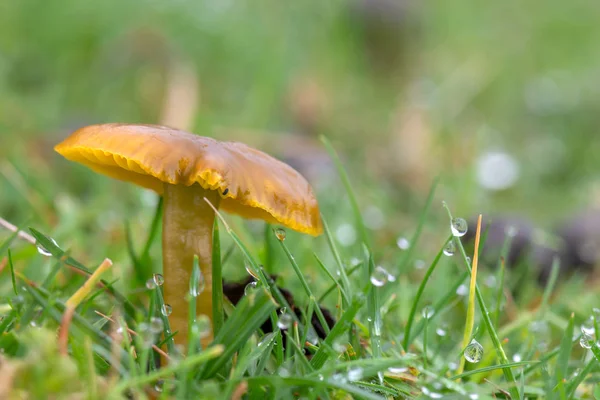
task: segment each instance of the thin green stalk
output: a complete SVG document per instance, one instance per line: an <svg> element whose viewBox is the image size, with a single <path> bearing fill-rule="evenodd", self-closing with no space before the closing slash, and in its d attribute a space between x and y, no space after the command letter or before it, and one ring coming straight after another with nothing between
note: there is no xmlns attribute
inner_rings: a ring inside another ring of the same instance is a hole
<svg viewBox="0 0 600 400"><path fill-rule="evenodd" d="M214 335L217 335L224 323L223 295L223 286L222 271L220 237L219 227L217 219L215 219L213 228L212 267L212 284L213 316L213 329Z"/></svg>
<svg viewBox="0 0 600 400"><path fill-rule="evenodd" d="M411 331L419 301L424 291L426 285L428 281L436 267L443 254L443 247L438 253L426 272L421 282L412 305L407 322L403 344L404 349L408 349L410 342L411 337L410 336ZM450 236L446 243L453 238Z"/></svg>
<svg viewBox="0 0 600 400"><path fill-rule="evenodd" d="M475 284L476 296L482 315L484 323L487 329L501 364L509 364L509 361L503 348L501 342L493 325L489 311L485 303L480 290L477 284ZM504 366L503 371L505 378L510 385L510 390L511 396L516 399L520 396L517 386L517 382L511 369ZM463 245L459 238L455 236L455 242L459 249L466 267L470 274L471 272L471 267ZM453 218L450 210L444 202L444 205L451 222Z"/></svg>
<svg viewBox="0 0 600 400"><path fill-rule="evenodd" d="M469 295L468 305L465 326L462 345L462 349L465 349L470 343L474 327L475 319L475 291L478 266L478 255L480 240L482 215L479 214L475 239L475 246L472 264L470 271L471 275ZM465 357L461 357L457 373L459 374L463 372L465 364Z"/></svg>
<svg viewBox="0 0 600 400"><path fill-rule="evenodd" d="M295 272L298 277L303 288L306 294L310 298L315 298L306 280L295 259L291 253L289 249L285 244L283 240L279 240L281 246L292 266ZM320 308L316 306L315 312L326 333L329 334L330 329Z"/></svg>

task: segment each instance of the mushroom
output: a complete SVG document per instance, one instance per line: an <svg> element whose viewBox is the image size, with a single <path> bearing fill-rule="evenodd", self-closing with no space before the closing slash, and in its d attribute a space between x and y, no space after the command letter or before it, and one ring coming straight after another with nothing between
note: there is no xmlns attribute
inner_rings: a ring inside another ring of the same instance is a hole
<svg viewBox="0 0 600 400"><path fill-rule="evenodd" d="M164 302L172 307L170 322L173 331L179 331L174 340L178 344L187 344L188 309L185 295L188 291L194 256L198 256L201 271L206 283L205 288L197 297L197 312L212 317L212 232L215 214L210 205L241 216L279 224L300 232L316 236L323 232L317 200L311 187L299 173L286 164L239 142L223 142L162 126L121 124L103 124L82 127L54 148L67 159L81 163L99 173L153 190L164 197L162 246L163 247ZM204 347L213 339L211 335L201 341Z"/></svg>

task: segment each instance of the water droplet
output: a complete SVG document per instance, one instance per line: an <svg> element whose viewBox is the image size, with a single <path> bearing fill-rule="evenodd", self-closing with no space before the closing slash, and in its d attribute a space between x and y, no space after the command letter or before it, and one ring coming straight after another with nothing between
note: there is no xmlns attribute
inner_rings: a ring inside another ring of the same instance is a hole
<svg viewBox="0 0 600 400"><path fill-rule="evenodd" d="M153 333L158 334L162 332L164 327L162 319L161 319L157 317L152 317L149 324L150 328L150 329Z"/></svg>
<svg viewBox="0 0 600 400"><path fill-rule="evenodd" d="M165 316L169 316L172 312L172 307L168 304L164 304L161 308L161 313Z"/></svg>
<svg viewBox="0 0 600 400"><path fill-rule="evenodd" d="M448 365L448 369L451 371L455 371L457 370L459 366L458 363L454 362L449 362Z"/></svg>
<svg viewBox="0 0 600 400"><path fill-rule="evenodd" d="M50 257L52 255L45 247L38 243L36 245L38 253L44 256ZM57 243L54 239L50 238L49 238L52 243L57 247L59 247Z"/></svg>
<svg viewBox="0 0 600 400"><path fill-rule="evenodd" d="M450 240L446 245L443 250L443 254L447 256L452 256L455 254L456 250L456 246L454 242L454 240Z"/></svg>
<svg viewBox="0 0 600 400"><path fill-rule="evenodd" d="M318 379L319 381L323 381L324 380L324 376L322 374L318 374Z"/></svg>
<svg viewBox="0 0 600 400"><path fill-rule="evenodd" d="M422 315L424 319L428 319L432 318L435 313L435 311L431 306L427 306L422 309Z"/></svg>
<svg viewBox="0 0 600 400"><path fill-rule="evenodd" d="M467 286L468 285L462 284L457 288L456 293L457 295L461 296L465 296L468 294L469 290Z"/></svg>
<svg viewBox="0 0 600 400"><path fill-rule="evenodd" d="M405 372L409 370L408 369L407 367L389 367L388 370L390 373L395 374L400 374Z"/></svg>
<svg viewBox="0 0 600 400"><path fill-rule="evenodd" d="M468 229L468 225L466 221L462 218L453 218L451 222L451 231L453 236L457 237L461 237L465 235L466 234Z"/></svg>
<svg viewBox="0 0 600 400"><path fill-rule="evenodd" d="M156 285L153 279L148 279L145 285L147 289L151 290L155 288L156 286Z"/></svg>
<svg viewBox="0 0 600 400"><path fill-rule="evenodd" d="M478 363L482 359L484 351L483 347L477 340L473 339L470 344L466 347L464 352L464 356L467 361L471 363Z"/></svg>
<svg viewBox="0 0 600 400"><path fill-rule="evenodd" d="M164 381L162 380L158 380L155 385L154 387L155 391L161 393L163 391Z"/></svg>
<svg viewBox="0 0 600 400"><path fill-rule="evenodd" d="M352 257L350 260L350 266L355 266L361 263L360 259L356 257Z"/></svg>
<svg viewBox="0 0 600 400"><path fill-rule="evenodd" d="M278 375L282 377L288 377L290 376L290 372L287 368L281 367L280 367L277 372L278 372Z"/></svg>
<svg viewBox="0 0 600 400"><path fill-rule="evenodd" d="M285 312L278 316L277 327L278 325L279 329L284 330L289 329L293 321L293 320L292 316L288 313Z"/></svg>
<svg viewBox="0 0 600 400"><path fill-rule="evenodd" d="M197 316L196 321L196 325L198 328L199 337L202 339L210 336L212 328L212 324L210 318L206 315L202 314Z"/></svg>
<svg viewBox="0 0 600 400"><path fill-rule="evenodd" d="M514 362L518 362L522 361L522 357L519 353L515 353L512 358Z"/></svg>
<svg viewBox="0 0 600 400"><path fill-rule="evenodd" d="M30 321L29 325L32 327L38 327L37 323L36 322L32 320L33 321Z"/></svg>
<svg viewBox="0 0 600 400"><path fill-rule="evenodd" d="M399 249L403 250L407 250L410 246L410 243L408 239L404 237L399 237L396 243Z"/></svg>
<svg viewBox="0 0 600 400"><path fill-rule="evenodd" d="M306 340L308 342L311 344L316 346L318 343L319 338L316 332L312 326L310 326L307 333Z"/></svg>
<svg viewBox="0 0 600 400"><path fill-rule="evenodd" d="M472 263L471 257L468 256L466 257L466 261L470 266Z"/></svg>
<svg viewBox="0 0 600 400"><path fill-rule="evenodd" d="M347 347L347 342L342 338L338 338L332 343L332 347L336 352L341 353L346 351Z"/></svg>
<svg viewBox="0 0 600 400"><path fill-rule="evenodd" d="M155 337L155 333L152 330L150 324L146 323L147 322L143 322L139 324L138 329L138 336L141 338L143 346L147 348L153 345Z"/></svg>
<svg viewBox="0 0 600 400"><path fill-rule="evenodd" d="M415 269L423 269L426 265L425 261L423 260L415 260L414 265Z"/></svg>
<svg viewBox="0 0 600 400"><path fill-rule="evenodd" d="M496 287L497 283L497 281L496 276L492 275L488 275L490 276L486 277L485 282L484 280L485 285L491 288L492 288Z"/></svg>
<svg viewBox="0 0 600 400"><path fill-rule="evenodd" d="M341 245L345 247L349 247L355 243L357 238L357 234L355 228L351 225L346 223L339 226L336 230L336 237Z"/></svg>
<svg viewBox="0 0 600 400"><path fill-rule="evenodd" d="M250 264L246 264L245 267L245 268L249 275L253 277L255 280L259 280L259 276L258 275L254 270L254 269Z"/></svg>
<svg viewBox="0 0 600 400"><path fill-rule="evenodd" d="M190 295L193 297L198 297L205 289L206 282L204 276L201 271L198 270L196 273L197 274L196 279L192 279L196 281L197 282L190 282Z"/></svg>
<svg viewBox="0 0 600 400"><path fill-rule="evenodd" d="M350 368L347 373L347 378L349 382L357 381L361 379L363 375L363 369L359 367L353 367L355 368Z"/></svg>
<svg viewBox="0 0 600 400"><path fill-rule="evenodd" d="M160 274L154 274L153 276L153 280L156 285L158 286L162 286L164 283L164 277Z"/></svg>
<svg viewBox="0 0 600 400"><path fill-rule="evenodd" d="M477 161L477 181L483 188L494 191L506 189L515 184L519 176L519 165L517 161L512 155L499 151L490 151L481 155Z"/></svg>
<svg viewBox="0 0 600 400"><path fill-rule="evenodd" d="M371 283L375 286L380 287L384 286L388 281L390 275L386 269L380 266L377 266L374 270L370 278Z"/></svg>
<svg viewBox="0 0 600 400"><path fill-rule="evenodd" d="M594 321L593 317L591 317L585 321L581 326L581 332L584 334L590 335L594 335L595 331L594 325Z"/></svg>
<svg viewBox="0 0 600 400"><path fill-rule="evenodd" d="M244 290L244 294L247 296L249 295L257 288L258 282L254 281L252 281L245 286Z"/></svg>
<svg viewBox="0 0 600 400"><path fill-rule="evenodd" d="M436 334L441 337L443 337L447 335L447 331L445 329L441 328L437 328L436 330Z"/></svg>
<svg viewBox="0 0 600 400"><path fill-rule="evenodd" d="M477 400L479 399L479 395L477 393L473 393L468 395L470 400Z"/></svg>
<svg viewBox="0 0 600 400"><path fill-rule="evenodd" d="M586 333L582 333L580 340L580 346L586 349L590 349L594 343L594 338L593 336Z"/></svg>
<svg viewBox="0 0 600 400"><path fill-rule="evenodd" d="M444 396L440 393L434 392L425 387L422 388L422 393L430 398L435 399L439 399L443 397Z"/></svg>
<svg viewBox="0 0 600 400"><path fill-rule="evenodd" d="M277 228L276 230L275 228L275 234L278 240L280 241L284 241L286 238L286 232L285 230L281 228Z"/></svg>
<svg viewBox="0 0 600 400"><path fill-rule="evenodd" d="M347 383L347 379L346 375L339 373L335 373L331 378L331 380L338 383L343 384Z"/></svg>
<svg viewBox="0 0 600 400"><path fill-rule="evenodd" d="M600 322L600 308L593 308L593 316L596 320L596 321Z"/></svg>

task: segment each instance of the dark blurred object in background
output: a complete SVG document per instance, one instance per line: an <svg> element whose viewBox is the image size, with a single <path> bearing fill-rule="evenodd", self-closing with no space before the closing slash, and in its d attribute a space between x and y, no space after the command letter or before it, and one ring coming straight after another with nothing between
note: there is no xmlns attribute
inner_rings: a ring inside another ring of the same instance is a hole
<svg viewBox="0 0 600 400"><path fill-rule="evenodd" d="M564 264L569 269L585 273L592 273L600 258L600 209L589 209L574 216L565 221L556 229L556 234L565 242Z"/></svg>
<svg viewBox="0 0 600 400"><path fill-rule="evenodd" d="M223 282L223 290L224 294L234 305L238 303L244 295L246 286L254 281L252 277L248 277L246 280L239 282ZM278 288L298 318L302 319L302 314L296 304L291 292L280 287ZM315 313L313 313L311 321L316 333L319 338L324 339L326 336L326 332ZM322 307L320 308L330 329L335 325L335 321L329 310ZM265 333L273 332L273 327L270 318L261 326L261 330ZM283 334L284 346L286 342L286 335ZM275 281L277 277L272 275L271 278Z"/></svg>

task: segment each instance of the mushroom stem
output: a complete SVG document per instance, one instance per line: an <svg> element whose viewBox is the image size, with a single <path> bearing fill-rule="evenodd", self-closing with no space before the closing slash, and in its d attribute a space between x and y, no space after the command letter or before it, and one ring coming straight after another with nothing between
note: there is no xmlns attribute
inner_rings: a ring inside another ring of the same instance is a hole
<svg viewBox="0 0 600 400"><path fill-rule="evenodd" d="M188 340L188 326L189 306L187 301L193 264L194 255L198 256L200 269L205 281L204 288L196 298L196 315L204 314L208 316L212 323L212 231L215 215L214 211L204 200L205 196L215 207L219 207L220 197L217 191L204 189L198 183L191 186L173 185L164 183L163 239L163 260L164 294L165 304L171 305L172 311L169 317L172 332L178 331L174 338L176 344L187 346ZM212 331L209 336L201 340L204 348L213 340Z"/></svg>

